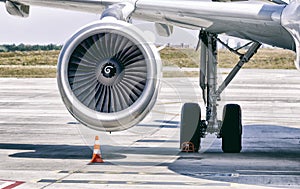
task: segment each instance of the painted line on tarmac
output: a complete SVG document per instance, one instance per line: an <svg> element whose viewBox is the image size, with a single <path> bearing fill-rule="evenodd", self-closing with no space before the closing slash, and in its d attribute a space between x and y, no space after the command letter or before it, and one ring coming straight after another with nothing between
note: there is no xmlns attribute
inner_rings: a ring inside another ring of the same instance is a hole
<svg viewBox="0 0 300 189"><path fill-rule="evenodd" d="M175 113L171 113L160 111L152 110L152 112L157 113L169 115L175 116L179 116L181 114Z"/></svg>
<svg viewBox="0 0 300 189"><path fill-rule="evenodd" d="M171 104L169 105L176 104L180 104L183 102L163 102L159 103L159 102L155 105L166 105Z"/></svg>
<svg viewBox="0 0 300 189"><path fill-rule="evenodd" d="M0 180L0 189L12 189L24 183L25 182L17 181L2 180Z"/></svg>
<svg viewBox="0 0 300 189"><path fill-rule="evenodd" d="M254 177L261 176L270 176L274 177L278 176L283 177L295 177L293 176L299 177L300 175L300 171L291 171L269 170L235 170L240 173L240 176Z"/></svg>
<svg viewBox="0 0 300 189"><path fill-rule="evenodd" d="M52 183L71 184L97 184L116 185L141 185L162 185L166 186L167 185L172 186L170 185L179 186L185 186L189 185L202 186L230 186L230 183L216 183L196 182L165 182L161 181L157 182L151 181L108 181L88 180L63 180L47 179L43 179L38 182L40 183Z"/></svg>
<svg viewBox="0 0 300 189"><path fill-rule="evenodd" d="M134 174L139 175L178 175L174 173L170 173L154 172L133 172L135 171L129 172L118 172L114 171L116 172L108 171L75 171L77 172L69 171L60 171L57 173L66 174L116 174L120 175L121 174L136 175Z"/></svg>
<svg viewBox="0 0 300 189"><path fill-rule="evenodd" d="M289 173L300 174L300 171L281 171L277 170L279 171L275 170L235 170L238 172L252 172L267 173Z"/></svg>

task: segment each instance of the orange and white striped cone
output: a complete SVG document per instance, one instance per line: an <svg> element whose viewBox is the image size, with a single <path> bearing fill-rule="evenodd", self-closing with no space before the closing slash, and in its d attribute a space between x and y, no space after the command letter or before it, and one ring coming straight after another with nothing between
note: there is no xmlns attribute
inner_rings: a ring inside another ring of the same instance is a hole
<svg viewBox="0 0 300 189"><path fill-rule="evenodd" d="M90 163L102 163L104 162L101 155L100 143L99 138L97 135L95 138L95 142L94 146L93 155L92 159Z"/></svg>

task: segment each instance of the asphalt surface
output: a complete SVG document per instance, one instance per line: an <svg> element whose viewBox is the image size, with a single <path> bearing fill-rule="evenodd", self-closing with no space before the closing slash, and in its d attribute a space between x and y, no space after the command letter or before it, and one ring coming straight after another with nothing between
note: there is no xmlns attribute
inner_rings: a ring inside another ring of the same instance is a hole
<svg viewBox="0 0 300 189"><path fill-rule="evenodd" d="M221 150L221 141L213 135L208 135L202 142L200 153L179 153L179 137L180 109L184 102L199 102L203 111L204 109L197 78L167 78L162 80L162 87L158 102L151 113L143 122L129 130L110 134L93 131L79 124L66 110L60 98L55 79L24 79L4 78L0 80L0 187L21 188L137 188L276 188L300 188L300 72L292 70L242 70L223 96L220 106L226 103L237 103L241 105L243 112L243 148L241 154L224 154ZM99 136L104 164L90 164L95 134ZM222 70L223 76L229 71Z"/></svg>

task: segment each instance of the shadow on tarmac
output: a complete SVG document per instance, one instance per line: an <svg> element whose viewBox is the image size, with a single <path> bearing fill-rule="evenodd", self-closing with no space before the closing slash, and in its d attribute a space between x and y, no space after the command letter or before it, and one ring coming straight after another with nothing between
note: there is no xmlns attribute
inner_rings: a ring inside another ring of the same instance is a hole
<svg viewBox="0 0 300 189"><path fill-rule="evenodd" d="M223 153L221 150L221 140L215 140L211 147L204 152L196 153L180 153L178 147L127 147L103 145L101 147L105 153L104 157L108 162L112 160L113 164L128 166L166 166L171 170L179 174L196 178L245 184L285 187L296 187L300 185L300 129L286 127L282 126L262 125L248 125L244 126L243 143L243 148L242 152L237 154ZM0 143L0 149L24 150L26 152L19 152L8 156L18 158L35 158L58 159L89 159L92 154L92 149L88 146L52 145L15 144ZM174 162L162 162L160 157L156 161L148 162L146 158L142 158L138 161L126 160L129 155L155 156L163 155L167 158L172 159L179 156ZM144 140L136 141L141 143L154 142L160 143L169 142L178 142L175 140L161 140L157 139L157 141L153 140Z"/></svg>
<svg viewBox="0 0 300 189"><path fill-rule="evenodd" d="M244 126L243 143L243 149L241 153L223 153L221 150L221 140L216 140L212 146L206 151L202 153L180 153L180 157L173 163L169 165L169 169L179 174L196 178L206 179L216 181L222 181L242 184L246 184L281 187L288 187L297 188L300 184L300 129L279 126L265 125L250 125Z"/></svg>
<svg viewBox="0 0 300 189"><path fill-rule="evenodd" d="M21 150L26 150L30 152L22 152L9 155L9 157L26 158L37 158L56 159L86 159L90 156L91 152L90 148L86 146L81 146L59 145L45 145L23 144L17 144L1 143L0 145L0 149Z"/></svg>
<svg viewBox="0 0 300 189"><path fill-rule="evenodd" d="M9 157L20 158L33 158L54 159L90 159L92 156L93 151L92 151L90 147L86 146L82 146L60 145L45 145L23 144L17 144L1 143L0 145L0 149L19 150L29 151L27 152L21 152L9 155ZM109 154L111 155L103 156L109 159L122 159L127 157L121 154Z"/></svg>

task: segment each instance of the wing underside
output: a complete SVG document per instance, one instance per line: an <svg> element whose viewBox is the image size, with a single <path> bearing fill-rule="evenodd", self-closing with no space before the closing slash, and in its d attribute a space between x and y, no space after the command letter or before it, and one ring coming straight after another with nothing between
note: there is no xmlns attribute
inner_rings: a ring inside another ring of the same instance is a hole
<svg viewBox="0 0 300 189"><path fill-rule="evenodd" d="M290 34L281 24L281 19L282 13L286 5L281 5L260 1L230 2L214 2L206 0L128 0L126 1L135 5L135 9L131 17L154 22L178 26L186 28L199 30L203 28L212 33L225 33L228 35L259 42L283 48L295 50L295 45L293 37ZM124 0L43 0L14 0L13 2L26 5L32 5L49 7L88 12L100 14L107 6L124 2Z"/></svg>
<svg viewBox="0 0 300 189"><path fill-rule="evenodd" d="M271 45L289 49L294 49L293 39L283 26L281 26L281 14L286 5L280 5L261 2L222 2L200 1L187 1L181 0L173 1L163 0L165 1L153 0L138 0L135 14L137 17L151 21L159 20L162 22L173 25L179 25L186 28L197 29L206 28L206 30L212 33L225 33L232 36L259 42L266 43Z"/></svg>

